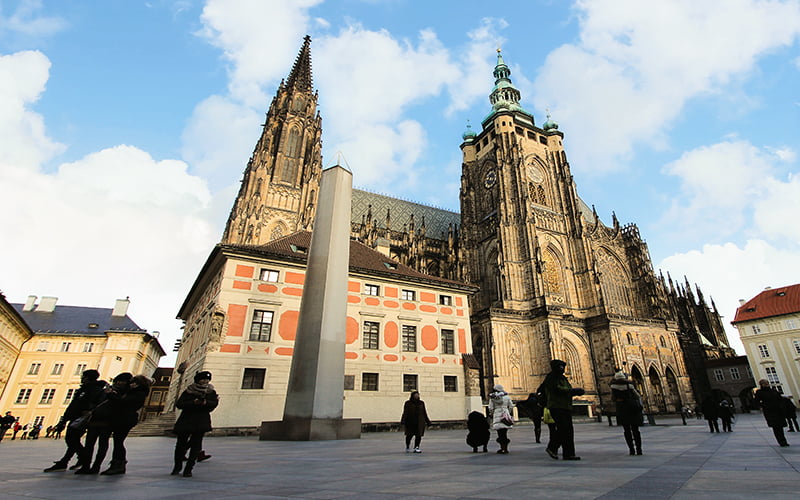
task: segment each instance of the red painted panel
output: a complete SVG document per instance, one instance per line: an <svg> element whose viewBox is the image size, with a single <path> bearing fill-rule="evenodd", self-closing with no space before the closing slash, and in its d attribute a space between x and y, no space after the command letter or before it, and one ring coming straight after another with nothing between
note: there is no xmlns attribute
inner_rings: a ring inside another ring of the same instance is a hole
<svg viewBox="0 0 800 500"><path fill-rule="evenodd" d="M359 282L352 281L348 281L348 291L350 292L354 292L358 293L361 291L361 287Z"/></svg>
<svg viewBox="0 0 800 500"><path fill-rule="evenodd" d="M229 323L227 332L225 333L229 336L242 336L244 328L248 306L235 304L229 304L228 309L228 319Z"/></svg>
<svg viewBox="0 0 800 500"><path fill-rule="evenodd" d="M463 310L459 309L456 312L457 316L463 316L464 314Z"/></svg>
<svg viewBox="0 0 800 500"><path fill-rule="evenodd" d="M440 311L442 314L451 315L453 314L453 309L449 307L441 307Z"/></svg>
<svg viewBox="0 0 800 500"><path fill-rule="evenodd" d="M428 292L420 292L420 301L425 302L434 303L436 302L436 298L435 294Z"/></svg>
<svg viewBox="0 0 800 500"><path fill-rule="evenodd" d="M348 316L346 323L346 344L352 344L357 341L359 333L359 324L357 320L353 318Z"/></svg>
<svg viewBox="0 0 800 500"><path fill-rule="evenodd" d="M376 298L372 297L368 297L366 298L365 299L365 304L369 305L374 306L380 305L380 300Z"/></svg>
<svg viewBox="0 0 800 500"><path fill-rule="evenodd" d="M459 308L460 307L464 304L463 303L462 297L458 296L455 297L456 304Z"/></svg>
<svg viewBox="0 0 800 500"><path fill-rule="evenodd" d="M281 315L280 319L278 332L280 337L285 340L295 340L295 339L299 316L299 311L286 311Z"/></svg>
<svg viewBox="0 0 800 500"><path fill-rule="evenodd" d="M434 313L438 311L437 307L429 305L424 305L424 304L420 306L420 310L424 312L430 312Z"/></svg>
<svg viewBox="0 0 800 500"><path fill-rule="evenodd" d="M387 287L389 286L385 287L385 294L387 297L396 298L398 297L398 288L392 287Z"/></svg>
<svg viewBox="0 0 800 500"><path fill-rule="evenodd" d="M348 295L348 303L359 304L361 301L360 297L353 295Z"/></svg>
<svg viewBox="0 0 800 500"><path fill-rule="evenodd" d="M305 275L304 274L287 271L285 275L284 281L287 283L303 285L304 283L304 279Z"/></svg>
<svg viewBox="0 0 800 500"><path fill-rule="evenodd" d="M407 310L414 310L416 309L416 305L414 303L404 302L402 305L403 308Z"/></svg>
<svg viewBox="0 0 800 500"><path fill-rule="evenodd" d="M463 354L467 352L466 349L466 334L465 329L458 329L458 352Z"/></svg>
<svg viewBox="0 0 800 500"><path fill-rule="evenodd" d="M358 353L354 352L349 352L349 351L345 353L345 358L348 359L358 359L359 355Z"/></svg>
<svg viewBox="0 0 800 500"><path fill-rule="evenodd" d="M235 272L235 276L240 277L251 278L254 276L254 272L255 268L253 266L237 265Z"/></svg>
<svg viewBox="0 0 800 500"><path fill-rule="evenodd" d="M393 354L385 354L384 356L384 360L387 361L396 361L399 359L397 355Z"/></svg>
<svg viewBox="0 0 800 500"><path fill-rule="evenodd" d="M423 363L431 364L435 364L439 362L439 358L435 357L426 356L421 358Z"/></svg>
<svg viewBox="0 0 800 500"><path fill-rule="evenodd" d="M386 323L384 330L384 342L387 347L392 348L396 348L398 341L398 325L394 322L390 321Z"/></svg>
<svg viewBox="0 0 800 500"><path fill-rule="evenodd" d="M291 356L293 353L293 348L287 347L278 347L276 348L275 349L275 353L279 355L286 356Z"/></svg>
<svg viewBox="0 0 800 500"><path fill-rule="evenodd" d="M393 308L397 308L399 307L399 303L395 301L391 301L387 300L383 302L385 307Z"/></svg>
<svg viewBox="0 0 800 500"><path fill-rule="evenodd" d="M251 283L249 282L244 281L234 280L233 284L233 288L235 289L239 289L250 290L251 288Z"/></svg>
<svg viewBox="0 0 800 500"><path fill-rule="evenodd" d="M432 351L436 349L438 345L438 337L439 337L437 328L427 325L422 328L421 335L421 341L422 347L427 350Z"/></svg>
<svg viewBox="0 0 800 500"><path fill-rule="evenodd" d="M223 344L220 348L220 352L239 353L240 351L241 345L235 344Z"/></svg>
<svg viewBox="0 0 800 500"><path fill-rule="evenodd" d="M259 284L257 288L259 291L269 293L273 293L277 291L278 290L277 286L270 284Z"/></svg>
<svg viewBox="0 0 800 500"><path fill-rule="evenodd" d="M282 289L282 293L286 295L297 296L302 296L302 289L293 287L285 287Z"/></svg>

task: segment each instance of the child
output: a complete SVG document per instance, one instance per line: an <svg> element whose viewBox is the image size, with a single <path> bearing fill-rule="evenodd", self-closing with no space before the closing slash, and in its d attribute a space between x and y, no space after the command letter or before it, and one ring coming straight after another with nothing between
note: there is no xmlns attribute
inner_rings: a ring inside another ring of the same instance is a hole
<svg viewBox="0 0 800 500"><path fill-rule="evenodd" d="M466 440L467 444L473 448L473 453L477 453L479 445L483 447L483 453L488 452L487 446L490 438L490 434L489 425L484 415L476 411L472 411L468 416L468 420L467 424L468 430L468 434Z"/></svg>

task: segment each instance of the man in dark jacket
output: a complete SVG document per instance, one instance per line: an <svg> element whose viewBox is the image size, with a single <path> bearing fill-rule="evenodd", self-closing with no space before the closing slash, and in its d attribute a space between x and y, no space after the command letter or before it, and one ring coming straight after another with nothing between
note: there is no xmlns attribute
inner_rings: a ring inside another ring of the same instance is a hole
<svg viewBox="0 0 800 500"><path fill-rule="evenodd" d="M192 477L192 471L202 448L202 441L204 433L212 430L210 413L218 406L219 398L210 382L212 375L209 371L201 371L194 376L194 383L188 386L179 397L175 406L182 411L175 424L173 430L177 436L176 445L174 453L174 467L171 474L175 475L180 474L183 468L183 477ZM188 449L189 455L184 468L183 459Z"/></svg>
<svg viewBox="0 0 800 500"><path fill-rule="evenodd" d="M800 428L798 428L797 415L797 408L793 402L790 397L783 397L783 403L784 415L789 427L788 432L800 431Z"/></svg>
<svg viewBox="0 0 800 500"><path fill-rule="evenodd" d="M770 387L769 383L765 378L759 381L760 389L757 390L754 397L756 401L761 407L768 426L771 427L778 443L782 447L788 447L789 445L784 434L783 429L786 425L781 395L777 391Z"/></svg>
<svg viewBox="0 0 800 500"><path fill-rule="evenodd" d="M16 422L16 418L12 415L11 411L7 411L4 416L0 418L0 442L6 433Z"/></svg>
<svg viewBox="0 0 800 500"><path fill-rule="evenodd" d="M63 471L67 469L70 460L76 453L80 458L85 454L81 442L81 438L85 432L86 428L75 429L67 424L87 414L106 398L105 388L108 383L98 380L100 375L97 370L90 369L82 372L81 385L56 426L57 433L66 428L65 441L67 448L65 455L52 466L43 470L47 472ZM81 466L80 462L71 468L77 469Z"/></svg>
<svg viewBox="0 0 800 500"><path fill-rule="evenodd" d="M528 397L525 401L521 401L517 406L520 410L524 411L525 415L531 420L534 426L534 431L536 443L541 443L541 426L544 409L540 402L540 399L536 393L530 393Z"/></svg>
<svg viewBox="0 0 800 500"><path fill-rule="evenodd" d="M582 388L572 388L564 374L566 366L564 361L556 359L550 362L551 370L537 391L545 397L545 406L555 422L551 427L551 435L546 451L551 458L558 459L558 449L562 447L564 460L581 460L575 455L574 432L572 421L572 397L585 394Z"/></svg>

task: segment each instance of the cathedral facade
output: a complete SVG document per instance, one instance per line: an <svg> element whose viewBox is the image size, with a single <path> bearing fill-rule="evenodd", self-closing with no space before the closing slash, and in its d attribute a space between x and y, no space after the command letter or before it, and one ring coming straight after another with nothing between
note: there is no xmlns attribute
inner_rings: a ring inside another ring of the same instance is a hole
<svg viewBox="0 0 800 500"><path fill-rule="evenodd" d="M634 224L621 225L614 215L610 227L602 223L596 212L579 198L563 144L564 134L550 118L538 127L532 114L520 106L520 93L512 83L510 70L498 50L494 87L488 96L492 108L477 131L467 130L460 146L463 157L459 213L359 190L353 192L351 238L419 273L464 283L478 289L469 299L472 352L467 363L477 370L479 392L485 396L499 382L518 400L535 391L548 371L551 358L564 359L572 384L586 390L577 407L611 407L609 381L619 368L630 374L642 394L648 412L675 412L710 389L702 360L731 355L716 307L707 305L700 290L654 273L647 246ZM321 119L312 82L310 40L307 36L288 78L282 81L270 106L260 138L249 161L222 240L223 245L257 246L312 227L321 171Z"/></svg>

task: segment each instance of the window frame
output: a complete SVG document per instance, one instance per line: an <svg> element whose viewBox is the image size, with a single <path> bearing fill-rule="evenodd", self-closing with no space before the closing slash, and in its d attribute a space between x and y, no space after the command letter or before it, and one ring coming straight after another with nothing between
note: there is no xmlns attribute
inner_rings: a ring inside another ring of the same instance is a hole
<svg viewBox="0 0 800 500"><path fill-rule="evenodd" d="M371 321L365 320L362 325L362 349L376 350L380 349L380 322ZM374 326L374 331L371 330Z"/></svg>
<svg viewBox="0 0 800 500"><path fill-rule="evenodd" d="M30 400L30 397L32 393L32 388L21 388L18 393L17 397L14 404L23 405L27 404Z"/></svg>
<svg viewBox="0 0 800 500"><path fill-rule="evenodd" d="M65 364L63 363L55 363L51 371L51 375L62 375Z"/></svg>
<svg viewBox="0 0 800 500"><path fill-rule="evenodd" d="M443 375L443 392L458 392L458 376L452 375Z"/></svg>
<svg viewBox="0 0 800 500"><path fill-rule="evenodd" d="M71 347L72 342L62 342L61 347L59 352L70 352L69 350Z"/></svg>
<svg viewBox="0 0 800 500"><path fill-rule="evenodd" d="M757 344L757 349L761 358L771 358L770 353L767 345L765 344Z"/></svg>
<svg viewBox="0 0 800 500"><path fill-rule="evenodd" d="M363 294L366 295L379 297L380 296L380 285L370 284L365 283L364 286L364 290Z"/></svg>
<svg viewBox="0 0 800 500"><path fill-rule="evenodd" d="M371 372L362 372L361 391L364 392L379 392L379 384L380 380L379 373ZM374 379L368 382L367 378L372 379L374 375Z"/></svg>
<svg viewBox="0 0 800 500"><path fill-rule="evenodd" d="M43 405L51 405L56 393L56 388L45 388L42 393L42 395L38 404Z"/></svg>
<svg viewBox="0 0 800 500"><path fill-rule="evenodd" d="M445 306L452 307L453 305L453 297L450 295L440 294L439 297L439 304Z"/></svg>
<svg viewBox="0 0 800 500"><path fill-rule="evenodd" d="M277 283L280 281L280 271L278 270L267 268L262 268L259 273L259 280L264 282ZM274 279L270 279L273 275L274 272Z"/></svg>
<svg viewBox="0 0 800 500"><path fill-rule="evenodd" d="M416 292L415 290L405 289L401 289L401 300L410 301L416 301Z"/></svg>
<svg viewBox="0 0 800 500"><path fill-rule="evenodd" d="M741 379L741 375L740 371L738 367L730 367L729 372L730 372L731 380L739 380Z"/></svg>
<svg viewBox="0 0 800 500"><path fill-rule="evenodd" d="M448 354L452 355L455 354L456 347L455 336L455 330L442 328L440 332L440 336L441 354Z"/></svg>
<svg viewBox="0 0 800 500"><path fill-rule="evenodd" d="M416 325L401 325L401 352L418 352L418 340L417 329ZM413 336L413 349L408 347L410 347L410 340Z"/></svg>
<svg viewBox="0 0 800 500"><path fill-rule="evenodd" d="M28 371L27 371L26 375L34 375L32 376L39 375L42 364L41 362L33 362L29 367Z"/></svg>
<svg viewBox="0 0 800 500"><path fill-rule="evenodd" d="M81 376L83 372L87 369L87 364L85 363L78 363L75 368L74 372L73 373L74 376Z"/></svg>
<svg viewBox="0 0 800 500"><path fill-rule="evenodd" d="M94 342L88 342L84 343L83 351L81 352L88 353L92 353L93 351Z"/></svg>
<svg viewBox="0 0 800 500"><path fill-rule="evenodd" d="M723 370L718 368L713 370L715 381L721 382L725 381L725 378Z"/></svg>
<svg viewBox="0 0 800 500"><path fill-rule="evenodd" d="M405 374L404 372L402 381L403 387L403 392L410 392L417 391L419 386L418 383L418 374ZM413 382L414 383L408 383Z"/></svg>
<svg viewBox="0 0 800 500"><path fill-rule="evenodd" d="M274 311L258 309L253 309L253 314L251 315L251 319L248 336L248 341L255 342L271 342L271 334L275 316ZM270 316L269 322L262 321L267 313ZM261 321L257 321L256 316L261 312ZM258 333L254 335L254 327L258 325ZM266 324L266 334L263 332Z"/></svg>
<svg viewBox="0 0 800 500"><path fill-rule="evenodd" d="M266 368L262 368L244 367L242 374L241 390L263 390L265 385L266 377ZM260 378L260 386L257 386L259 381Z"/></svg>

